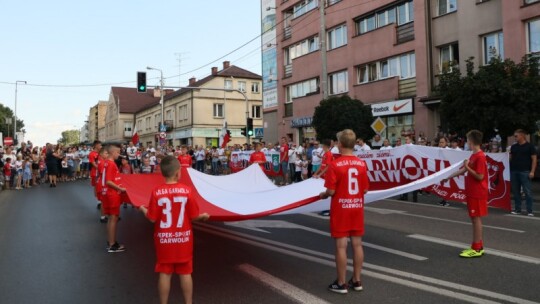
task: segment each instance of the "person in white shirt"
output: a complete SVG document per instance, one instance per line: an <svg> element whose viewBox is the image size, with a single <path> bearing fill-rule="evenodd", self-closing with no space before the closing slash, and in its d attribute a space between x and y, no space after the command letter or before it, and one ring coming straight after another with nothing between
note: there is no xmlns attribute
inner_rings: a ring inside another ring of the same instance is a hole
<svg viewBox="0 0 540 304"><path fill-rule="evenodd" d="M312 154L312 162L311 160L312 166L312 172L317 172L322 163L323 150L320 146L318 141L317 140L314 144L314 148Z"/></svg>
<svg viewBox="0 0 540 304"><path fill-rule="evenodd" d="M332 149L331 147L330 151L333 155L338 154L340 154L339 149L337 145L338 142L333 140L331 141Z"/></svg>
<svg viewBox="0 0 540 304"><path fill-rule="evenodd" d="M363 139L362 138L358 138L357 140L357 144L354 147L354 151L358 153L360 152L369 151L371 150L371 147L365 143Z"/></svg>
<svg viewBox="0 0 540 304"><path fill-rule="evenodd" d="M137 150L137 147L135 147L133 142L129 142L129 146L127 147L126 151L128 158L129 163L132 168L133 172L135 172L137 168L137 158L136 154Z"/></svg>
<svg viewBox="0 0 540 304"><path fill-rule="evenodd" d="M462 151L462 150L459 146L458 140L457 139L453 139L451 142L451 149L457 150L458 151Z"/></svg>
<svg viewBox="0 0 540 304"><path fill-rule="evenodd" d="M196 162L196 169L201 172L204 172L206 154L202 146L199 146L197 150L194 153L195 158Z"/></svg>
<svg viewBox="0 0 540 304"><path fill-rule="evenodd" d="M372 149L376 150L382 147L384 141L383 140L380 135L381 134L376 134L372 140L371 143Z"/></svg>
<svg viewBox="0 0 540 304"><path fill-rule="evenodd" d="M382 150L389 150L393 148L390 144L389 140L388 139L384 139L383 144L383 146L379 149Z"/></svg>
<svg viewBox="0 0 540 304"><path fill-rule="evenodd" d="M288 160L289 166L289 168L291 183L295 181L296 169L296 165L297 155L296 151L297 149L296 144L292 144L291 149L289 149L288 154L289 162Z"/></svg>

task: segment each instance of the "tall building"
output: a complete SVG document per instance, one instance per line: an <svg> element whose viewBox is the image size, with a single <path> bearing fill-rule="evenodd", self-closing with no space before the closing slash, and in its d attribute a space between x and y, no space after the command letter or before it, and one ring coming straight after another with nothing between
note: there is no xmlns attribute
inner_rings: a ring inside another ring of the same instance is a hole
<svg viewBox="0 0 540 304"><path fill-rule="evenodd" d="M380 130L381 135L392 140L408 135L424 134L429 138L435 137L440 128L446 131L451 128L452 117L440 117L438 109L440 101L435 91L440 74L456 68L465 69L465 60L472 56L477 67L488 63L494 55L519 61L523 55L540 52L540 0L534 0L389 0L367 1L345 0L314 0L290 1L261 0L262 24L263 103L265 138L272 141L286 135L296 142L316 137L311 122L315 108L323 98L325 91L330 96L347 94L371 107L373 115L382 119L385 128ZM322 41L327 52L321 52ZM327 85L321 84L327 78Z"/></svg>
<svg viewBox="0 0 540 304"><path fill-rule="evenodd" d="M98 101L98 103L92 107L91 107L89 111L87 127L88 131L88 142L92 142L95 140L101 140L104 138L99 136L99 129L104 128L105 124L105 117L107 109L107 101Z"/></svg>

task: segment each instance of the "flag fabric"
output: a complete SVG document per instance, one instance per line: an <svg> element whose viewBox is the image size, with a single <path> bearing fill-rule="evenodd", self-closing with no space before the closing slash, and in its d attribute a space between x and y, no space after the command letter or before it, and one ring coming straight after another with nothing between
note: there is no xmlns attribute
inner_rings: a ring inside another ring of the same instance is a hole
<svg viewBox="0 0 540 304"><path fill-rule="evenodd" d="M137 131L137 125L135 125L133 132L132 139L132 143L133 141L134 145L138 145L139 141L139 137Z"/></svg>
<svg viewBox="0 0 540 304"><path fill-rule="evenodd" d="M220 133L219 141L219 145L221 148L225 148L230 140L230 132L227 128L227 123L228 122L224 121L223 126Z"/></svg>

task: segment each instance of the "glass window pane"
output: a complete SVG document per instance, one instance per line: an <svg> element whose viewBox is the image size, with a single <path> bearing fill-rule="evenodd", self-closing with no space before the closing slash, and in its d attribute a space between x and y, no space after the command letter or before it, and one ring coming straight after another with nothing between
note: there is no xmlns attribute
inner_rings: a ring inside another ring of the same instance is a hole
<svg viewBox="0 0 540 304"><path fill-rule="evenodd" d="M414 9L413 2L411 1L409 3L408 1L408 6L409 12L408 19L409 23L410 21L414 21Z"/></svg>
<svg viewBox="0 0 540 304"><path fill-rule="evenodd" d="M488 65L492 58L496 56L497 54L496 36L494 35L489 35L484 37L484 63Z"/></svg>
<svg viewBox="0 0 540 304"><path fill-rule="evenodd" d="M405 4L401 4L403 5L398 6L398 25L399 25L403 24L407 22L407 16L406 11Z"/></svg>
<svg viewBox="0 0 540 304"><path fill-rule="evenodd" d="M396 19L396 13L395 8L390 8L392 9L387 10L388 18L388 23L395 23Z"/></svg>
<svg viewBox="0 0 540 304"><path fill-rule="evenodd" d="M388 61L383 61L380 63L381 77L382 78L387 78L389 75L389 66Z"/></svg>
<svg viewBox="0 0 540 304"><path fill-rule="evenodd" d="M448 12L452 12L457 10L457 0L448 0Z"/></svg>
<svg viewBox="0 0 540 304"><path fill-rule="evenodd" d="M407 78L409 75L409 69L408 56L406 55L402 55L404 56L400 56L400 73L401 78Z"/></svg>
<svg viewBox="0 0 540 304"><path fill-rule="evenodd" d="M367 70L366 66L363 66L359 68L359 83L363 83L367 82Z"/></svg>
<svg viewBox="0 0 540 304"><path fill-rule="evenodd" d="M438 0L438 15L443 15L447 13L447 0Z"/></svg>
<svg viewBox="0 0 540 304"><path fill-rule="evenodd" d="M503 33L501 32L499 33L498 34L498 49L500 58L504 60L504 42Z"/></svg>
<svg viewBox="0 0 540 304"><path fill-rule="evenodd" d="M367 27L366 31L370 31L375 29L376 25L375 24L375 16L371 16L366 19L367 25Z"/></svg>
<svg viewBox="0 0 540 304"><path fill-rule="evenodd" d="M389 76L391 77L398 76L398 58L391 58L389 61Z"/></svg>
<svg viewBox="0 0 540 304"><path fill-rule="evenodd" d="M377 80L377 65L374 63L369 65L369 81L373 81Z"/></svg>
<svg viewBox="0 0 540 304"><path fill-rule="evenodd" d="M536 52L540 52L540 20L536 20L528 23L529 44L529 52L532 53Z"/></svg>
<svg viewBox="0 0 540 304"><path fill-rule="evenodd" d="M415 57L415 53L413 53L409 55L409 66L410 76L412 77L416 76L416 70Z"/></svg>
<svg viewBox="0 0 540 304"><path fill-rule="evenodd" d="M386 12L384 11L377 14L377 18L378 24L377 22L377 27L381 27L387 24L386 19Z"/></svg>

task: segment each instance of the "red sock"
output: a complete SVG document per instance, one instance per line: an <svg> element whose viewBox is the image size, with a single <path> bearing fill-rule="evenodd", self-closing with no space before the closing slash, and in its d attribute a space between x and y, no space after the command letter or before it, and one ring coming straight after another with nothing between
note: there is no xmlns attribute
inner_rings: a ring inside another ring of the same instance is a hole
<svg viewBox="0 0 540 304"><path fill-rule="evenodd" d="M478 251L483 249L483 241L480 241L476 243L474 241L471 246L471 247L473 250L477 250Z"/></svg>

